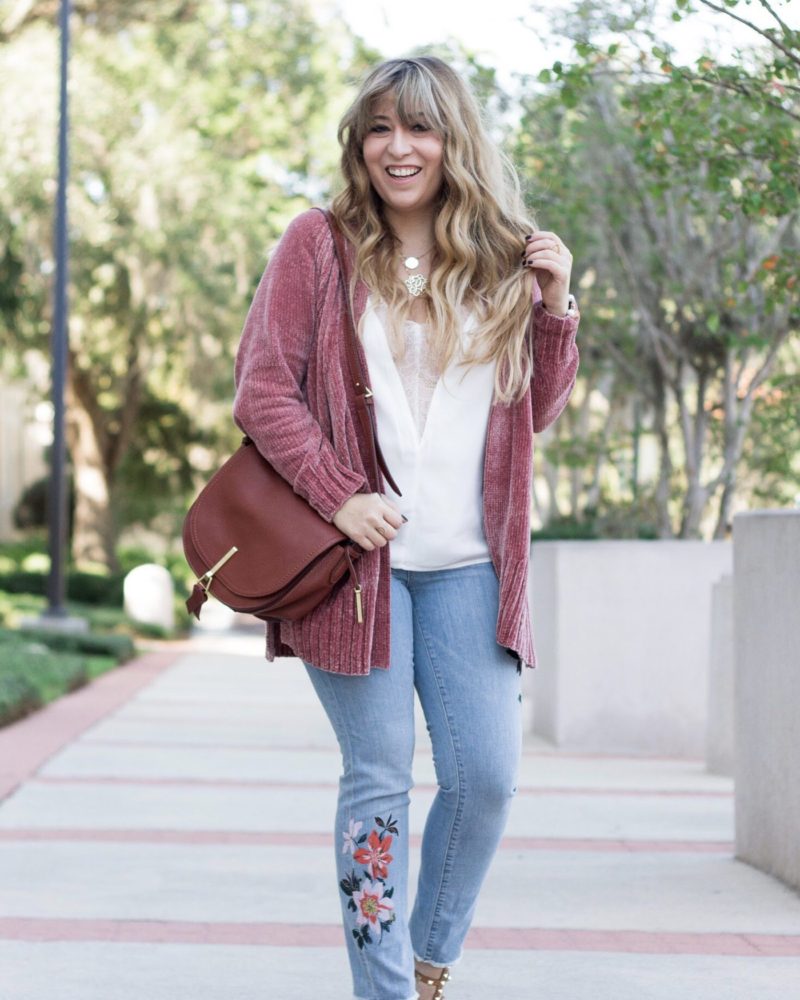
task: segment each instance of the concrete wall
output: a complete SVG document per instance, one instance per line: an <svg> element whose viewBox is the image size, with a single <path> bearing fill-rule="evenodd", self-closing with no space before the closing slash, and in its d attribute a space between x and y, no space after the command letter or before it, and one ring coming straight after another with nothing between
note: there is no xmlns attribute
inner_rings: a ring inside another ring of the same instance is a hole
<svg viewBox="0 0 800 1000"><path fill-rule="evenodd" d="M732 776L734 772L734 677L735 673L734 648L733 578L729 573L712 585L711 638L709 652L708 700L708 717L706 739L706 757L707 769L715 773Z"/></svg>
<svg viewBox="0 0 800 1000"><path fill-rule="evenodd" d="M733 566L731 542L618 540L534 542L531 556L530 597L538 665L526 680L526 693L532 703L532 731L558 746L609 752L635 752L700 757L705 755L712 584Z"/></svg>
<svg viewBox="0 0 800 1000"><path fill-rule="evenodd" d="M735 856L800 888L800 509L740 513L734 517L735 724L734 776L735 780Z"/></svg>

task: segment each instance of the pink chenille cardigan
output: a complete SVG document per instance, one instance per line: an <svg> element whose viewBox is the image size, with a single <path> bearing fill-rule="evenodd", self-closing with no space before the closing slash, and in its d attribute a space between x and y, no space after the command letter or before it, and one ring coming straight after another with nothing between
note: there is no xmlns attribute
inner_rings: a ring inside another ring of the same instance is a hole
<svg viewBox="0 0 800 1000"><path fill-rule="evenodd" d="M345 357L346 312L331 235L323 213L310 209L297 216L286 229L262 277L247 316L235 363L234 420L275 468L328 522L355 492L383 492L383 483L373 483ZM579 316L558 317L546 312L535 282L532 321L534 376L522 400L512 404L492 404L486 436L483 488L484 530L501 589L495 639L517 659L534 668L536 659L527 599L533 435L550 425L564 409L574 386L579 360L576 338ZM266 624L266 657L297 656L321 669L346 674L368 674L372 667L390 668L390 545L363 554L358 563L363 596L363 623L356 620L352 587L343 585L300 621ZM353 307L358 324L370 292L362 281L357 282ZM368 381L363 345L359 344L361 362Z"/></svg>

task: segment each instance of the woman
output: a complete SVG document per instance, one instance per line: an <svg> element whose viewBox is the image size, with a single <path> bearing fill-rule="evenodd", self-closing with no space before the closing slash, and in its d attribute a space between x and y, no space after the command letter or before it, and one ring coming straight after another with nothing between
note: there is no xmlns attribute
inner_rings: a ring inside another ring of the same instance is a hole
<svg viewBox="0 0 800 1000"><path fill-rule="evenodd" d="M330 232L320 211L304 212L289 225L266 269L249 312L236 362L235 420L298 493L364 550L359 565L361 607L355 609L352 588L343 585L301 621L267 625L267 657L300 656L335 732L344 758L335 825L337 876L355 996L361 1000L440 1000L451 967L459 960L483 881L501 837L515 788L521 745L521 667L536 665L527 596L533 434L552 423L567 403L578 368L578 307L569 292L571 254L554 232L535 230L525 213L515 173L486 134L474 96L458 75L438 58L424 57L384 61L369 73L339 127L344 185L331 210L345 236L353 274L349 288L373 398L380 446L399 492L374 478L356 416L345 356L346 309ZM413 749L415 688L431 735L438 789L425 824L415 904L408 912L409 798Z"/></svg>

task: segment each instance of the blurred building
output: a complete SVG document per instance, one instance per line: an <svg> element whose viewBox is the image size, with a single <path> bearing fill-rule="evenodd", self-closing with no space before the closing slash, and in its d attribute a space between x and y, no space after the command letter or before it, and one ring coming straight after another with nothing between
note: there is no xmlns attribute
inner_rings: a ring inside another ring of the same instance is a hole
<svg viewBox="0 0 800 1000"><path fill-rule="evenodd" d="M46 449L52 438L52 408L50 403L41 401L37 393L23 381L9 381L0 375L0 540L8 540L15 535L13 512L23 492L28 486L47 475Z"/></svg>

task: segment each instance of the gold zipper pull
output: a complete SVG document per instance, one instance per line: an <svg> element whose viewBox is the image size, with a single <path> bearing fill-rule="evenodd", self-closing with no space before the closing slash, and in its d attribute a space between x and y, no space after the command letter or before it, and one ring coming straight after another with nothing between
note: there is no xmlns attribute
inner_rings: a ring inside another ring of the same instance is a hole
<svg viewBox="0 0 800 1000"><path fill-rule="evenodd" d="M363 614L361 593L362 593L360 585L356 585L354 589L357 623L363 623Z"/></svg>

